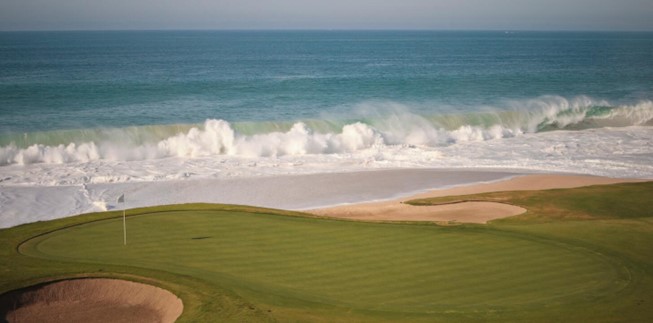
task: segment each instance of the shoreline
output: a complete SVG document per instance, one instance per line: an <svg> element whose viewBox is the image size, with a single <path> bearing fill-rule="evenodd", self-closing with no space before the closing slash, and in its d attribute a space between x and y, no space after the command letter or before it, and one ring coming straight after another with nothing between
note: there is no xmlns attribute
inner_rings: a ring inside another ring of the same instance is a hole
<svg viewBox="0 0 653 323"><path fill-rule="evenodd" d="M437 169L386 169L364 171L234 178L214 178L145 182L136 182L101 184L87 184L71 186L4 186L0 196L0 228L94 212L98 212L118 209L189 203L212 203L245 205L290 210L304 210L333 205L357 203L366 201L387 200L440 187L447 187L494 181L518 175L514 172ZM125 193L125 203L118 204L115 199Z"/></svg>
<svg viewBox="0 0 653 323"><path fill-rule="evenodd" d="M581 187L585 186L648 181L644 179L628 179L566 174L522 174L505 179L484 183L477 183L446 188L441 188L390 200L358 203L306 210L308 213L321 216L345 219L371 221L413 221L475 223L484 224L492 220L523 214L527 210L517 206L493 202L469 202L432 206L415 206L404 203L409 200L438 197L467 195L490 192L559 189Z"/></svg>
<svg viewBox="0 0 653 323"><path fill-rule="evenodd" d="M353 205L372 205L416 198L436 192L456 192L473 187L483 187L495 185L527 176L575 176L556 174L542 174L525 171L450 169L399 168L395 169L379 169L349 172L266 176L235 178L213 178L144 182L89 184L66 186L2 186L0 197L0 228L7 228L22 224L66 217L87 213L120 209L174 204L197 203L237 204L288 210L315 212L316 209L334 209L349 208ZM125 193L125 204L118 204L115 199ZM620 181L636 181L640 179L608 179L609 182ZM603 177L581 176L600 182Z"/></svg>

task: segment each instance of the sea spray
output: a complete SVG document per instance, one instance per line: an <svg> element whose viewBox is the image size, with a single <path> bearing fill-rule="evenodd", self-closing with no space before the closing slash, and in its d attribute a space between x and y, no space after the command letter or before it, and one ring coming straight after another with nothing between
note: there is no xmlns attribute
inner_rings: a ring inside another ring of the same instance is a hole
<svg viewBox="0 0 653 323"><path fill-rule="evenodd" d="M104 209L101 201L111 201L126 191L135 197L149 189L149 197L133 199L149 203L226 202L250 204L276 190L305 203L305 196L319 194L312 188L334 189L321 180L296 186L297 174L321 174L323 180L336 182L331 173L348 172L340 177L353 186L360 184L350 172L381 169L439 168L443 174L458 178L463 171L565 172L617 177L653 178L653 59L653 33L484 32L362 31L178 31L135 32L112 32L2 33L0 89L0 215L15 224ZM285 184L261 191L261 182L289 175ZM393 192L402 191L403 178L377 185ZM232 180L252 182L250 187L234 187ZM241 200L224 199L233 193L243 194Z"/></svg>
<svg viewBox="0 0 653 323"><path fill-rule="evenodd" d="M319 126L319 120L295 122L288 126L281 124L273 129L288 129L281 131L252 131L250 122L250 134L238 132L239 124L232 124L224 120L210 119L198 126L168 126L135 128L119 129L99 129L93 137L97 141L77 141L52 145L33 143L25 147L11 143L0 148L0 165L45 163L58 164L99 160L126 161L179 157L193 158L219 155L253 157L271 157L350 153L377 147L400 145L437 148L463 142L493 140L552 130L574 130L620 126L638 126L650 124L653 119L653 101L641 101L633 105L611 106L608 102L581 96L569 100L556 96L549 96L525 101L508 103L516 108L512 111L506 108L494 112L484 111L471 115L460 115L454 118L450 115L426 117L409 111L399 104L381 105L376 114L368 112L359 116L359 120L336 127L337 122L325 120L330 126ZM170 134L171 129L186 130L160 139L163 135ZM338 129L331 132L316 131L309 124L321 129ZM88 137L89 130L84 130L81 139Z"/></svg>

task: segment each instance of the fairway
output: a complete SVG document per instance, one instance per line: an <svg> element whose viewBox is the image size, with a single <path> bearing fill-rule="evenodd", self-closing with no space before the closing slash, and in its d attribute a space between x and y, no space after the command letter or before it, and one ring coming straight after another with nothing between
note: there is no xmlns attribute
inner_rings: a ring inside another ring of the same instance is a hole
<svg viewBox="0 0 653 323"><path fill-rule="evenodd" d="M111 219L75 226L38 237L22 245L20 251L28 255L45 258L149 268L195 277L229 289L264 308L287 308L324 307L359 312L405 314L464 313L521 312L561 303L575 303L618 293L630 283L630 273L626 268L599 253L552 240L480 226L443 227L432 225L363 223L245 212L204 210L200 211L177 211L146 214L128 218L128 246L122 246L122 223L120 219Z"/></svg>

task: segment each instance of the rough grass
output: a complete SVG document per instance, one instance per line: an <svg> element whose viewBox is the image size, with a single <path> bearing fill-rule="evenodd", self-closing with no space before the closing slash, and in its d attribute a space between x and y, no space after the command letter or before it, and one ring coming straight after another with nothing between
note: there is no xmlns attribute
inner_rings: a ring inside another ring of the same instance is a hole
<svg viewBox="0 0 653 323"><path fill-rule="evenodd" d="M528 214L487 224L442 227L431 224L378 224L320 219L293 213L233 206L189 205L133 210L128 220L129 246L122 246L122 223L118 213L103 213L27 225L0 231L0 292L46 280L78 275L115 276L152 283L171 290L183 298L185 309L180 321L383 321L650 321L653 317L653 223L650 183L535 192L501 193L425 201L417 204L447 203L468 199L501 201L526 207Z"/></svg>
<svg viewBox="0 0 653 323"><path fill-rule="evenodd" d="M597 219L620 218L640 218L653 216L653 182L601 185L572 189L556 189L540 191L527 191L497 192L458 196L454 196L413 200L406 203L414 205L433 205L473 201L489 201L506 203L523 207L527 209L527 214L518 219L532 219L537 218L541 220L562 219Z"/></svg>

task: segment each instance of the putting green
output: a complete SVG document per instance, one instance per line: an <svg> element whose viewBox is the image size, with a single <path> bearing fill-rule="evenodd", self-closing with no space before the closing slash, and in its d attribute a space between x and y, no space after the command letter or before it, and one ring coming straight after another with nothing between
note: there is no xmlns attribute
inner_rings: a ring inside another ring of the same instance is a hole
<svg viewBox="0 0 653 323"><path fill-rule="evenodd" d="M49 259L148 268L194 277L232 290L259 305L288 308L300 308L320 306L369 312L398 313L481 313L521 311L560 304L571 304L616 294L630 283L631 274L624 266L598 253L558 241L481 226L442 227L433 225L363 223L232 211L197 210L154 213L127 218L128 246L122 246L122 219L113 219L93 222L60 230L34 238L21 245L20 251L27 255Z"/></svg>

